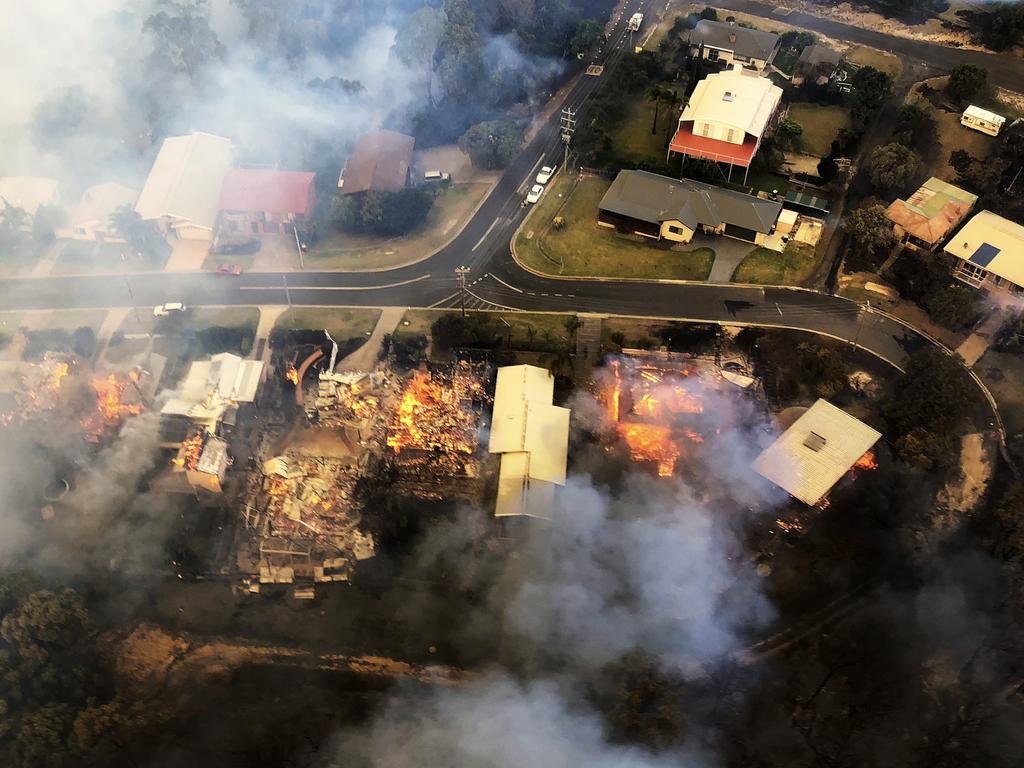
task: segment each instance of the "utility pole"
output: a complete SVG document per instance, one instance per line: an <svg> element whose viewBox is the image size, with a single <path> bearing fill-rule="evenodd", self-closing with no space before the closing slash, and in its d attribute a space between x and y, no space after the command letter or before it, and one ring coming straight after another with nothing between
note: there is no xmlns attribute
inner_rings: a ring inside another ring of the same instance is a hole
<svg viewBox="0 0 1024 768"><path fill-rule="evenodd" d="M290 293L289 288L287 284L287 273L282 273L282 277L283 285L286 297L286 301L287 305L290 309L292 305L290 298Z"/></svg>
<svg viewBox="0 0 1024 768"><path fill-rule="evenodd" d="M125 275L125 282L129 297L136 321L140 328L142 325L137 305L135 301L129 278Z"/></svg>
<svg viewBox="0 0 1024 768"><path fill-rule="evenodd" d="M464 319L466 316L466 293L467 289L466 282L468 276L470 272L470 268L465 266L460 266L455 269L455 273L459 284L461 315Z"/></svg>
<svg viewBox="0 0 1024 768"><path fill-rule="evenodd" d="M859 337L863 328L864 322L867 315L871 310L870 307L870 300L867 300L860 314L860 319L853 343L854 350L858 350Z"/></svg>
<svg viewBox="0 0 1024 768"><path fill-rule="evenodd" d="M565 107L562 111L560 120L561 126L561 137L564 147L564 154L563 169L568 169L568 164L571 140L576 128L576 113L578 112L570 107Z"/></svg>

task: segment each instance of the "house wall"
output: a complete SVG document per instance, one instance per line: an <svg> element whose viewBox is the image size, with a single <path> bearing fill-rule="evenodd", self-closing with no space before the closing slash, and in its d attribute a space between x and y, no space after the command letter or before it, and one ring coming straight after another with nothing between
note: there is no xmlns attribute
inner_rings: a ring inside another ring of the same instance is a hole
<svg viewBox="0 0 1024 768"><path fill-rule="evenodd" d="M693 133L698 136L704 136L708 138L715 139L738 145L743 144L746 137L745 131L739 129L734 126L714 121L696 120L693 123ZM707 133L704 132L706 127Z"/></svg>
<svg viewBox="0 0 1024 768"><path fill-rule="evenodd" d="M681 243L689 243L695 233L682 223L676 220L663 221L660 228L660 238Z"/></svg>
<svg viewBox="0 0 1024 768"><path fill-rule="evenodd" d="M961 120L961 124L965 126L979 131L992 136L997 136L1001 128L1001 124L992 123L992 122L967 115L962 115Z"/></svg>
<svg viewBox="0 0 1024 768"><path fill-rule="evenodd" d="M213 230L185 223L174 225L172 223L171 228L176 235L178 239L184 240L207 241L212 241L213 237Z"/></svg>
<svg viewBox="0 0 1024 768"><path fill-rule="evenodd" d="M1024 302L1024 288L997 276L965 260L957 259L952 274L959 280L973 287L994 295L1012 299L1016 302Z"/></svg>
<svg viewBox="0 0 1024 768"><path fill-rule="evenodd" d="M704 50L704 59L711 62L716 62L724 65L728 65L734 62L742 63L746 67L760 72L764 70L767 64L766 60L753 58L737 55L731 50L715 48L705 45ZM689 55L695 58L699 53L700 49L699 46L691 46Z"/></svg>
<svg viewBox="0 0 1024 768"><path fill-rule="evenodd" d="M221 211L219 231L221 234L258 235L272 235L287 234L295 224L304 221L306 217L301 215L287 214L268 214L264 212Z"/></svg>
<svg viewBox="0 0 1024 768"><path fill-rule="evenodd" d="M56 237L60 239L68 239L93 242L106 242L121 243L125 242L123 238L113 232L108 225L95 222L73 224L59 228L55 232Z"/></svg>

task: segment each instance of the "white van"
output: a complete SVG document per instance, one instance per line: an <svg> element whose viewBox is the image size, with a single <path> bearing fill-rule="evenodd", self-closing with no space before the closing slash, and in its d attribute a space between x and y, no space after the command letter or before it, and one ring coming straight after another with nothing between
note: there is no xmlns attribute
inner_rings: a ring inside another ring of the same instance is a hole
<svg viewBox="0 0 1024 768"><path fill-rule="evenodd" d="M425 182L450 182L451 178L450 173L444 172L438 170L424 171L423 177Z"/></svg>

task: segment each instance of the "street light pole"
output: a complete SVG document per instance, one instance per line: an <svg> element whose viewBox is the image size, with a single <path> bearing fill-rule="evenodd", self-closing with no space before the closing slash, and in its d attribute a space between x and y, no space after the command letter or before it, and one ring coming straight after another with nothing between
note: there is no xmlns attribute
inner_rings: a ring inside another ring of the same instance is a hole
<svg viewBox="0 0 1024 768"><path fill-rule="evenodd" d="M454 269L458 280L460 296L461 315L464 319L466 316L466 281L471 269L465 266L461 266Z"/></svg>
<svg viewBox="0 0 1024 768"><path fill-rule="evenodd" d="M128 276L126 275L124 279L127 290L136 321L140 328L142 325L138 310Z"/></svg>
<svg viewBox="0 0 1024 768"><path fill-rule="evenodd" d="M853 343L854 350L858 349L859 337L863 328L865 319L870 310L870 300L866 300L860 314L860 319Z"/></svg>
<svg viewBox="0 0 1024 768"><path fill-rule="evenodd" d="M282 279L286 297L286 301L289 308L291 308L292 304L290 298L290 293L289 288L287 284L287 273L282 273Z"/></svg>

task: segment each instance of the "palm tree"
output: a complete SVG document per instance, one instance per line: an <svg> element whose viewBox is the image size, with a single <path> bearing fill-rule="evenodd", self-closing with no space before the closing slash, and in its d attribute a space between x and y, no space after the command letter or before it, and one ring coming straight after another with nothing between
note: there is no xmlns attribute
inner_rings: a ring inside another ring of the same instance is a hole
<svg viewBox="0 0 1024 768"><path fill-rule="evenodd" d="M3 199L4 206L0 214L0 218L3 228L8 235L13 235L23 230L27 225L29 218L28 213L22 208L11 204Z"/></svg>
<svg viewBox="0 0 1024 768"><path fill-rule="evenodd" d="M652 84L647 90L645 94L646 100L654 105L654 115L652 125L651 134L654 135L657 131L657 124L660 105L665 96L665 89L656 84Z"/></svg>
<svg viewBox="0 0 1024 768"><path fill-rule="evenodd" d="M676 107L680 104L681 98L677 92L671 88L666 88L664 92L663 100L667 106L669 118L664 141L664 149L668 148L675 129L674 120Z"/></svg>

